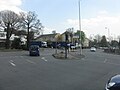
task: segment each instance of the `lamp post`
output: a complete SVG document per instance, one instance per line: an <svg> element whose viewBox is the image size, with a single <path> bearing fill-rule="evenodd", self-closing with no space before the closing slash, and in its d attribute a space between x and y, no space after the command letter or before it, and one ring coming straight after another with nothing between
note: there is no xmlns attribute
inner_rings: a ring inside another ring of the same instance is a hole
<svg viewBox="0 0 120 90"><path fill-rule="evenodd" d="M80 55L82 55L82 40L81 36L82 38L81 31L81 11L80 4L80 0L78 1L79 9L79 25L80 35L79 39L80 37Z"/></svg>
<svg viewBox="0 0 120 90"><path fill-rule="evenodd" d="M108 30L108 42L110 42L110 31L108 27L106 27L104 28Z"/></svg>

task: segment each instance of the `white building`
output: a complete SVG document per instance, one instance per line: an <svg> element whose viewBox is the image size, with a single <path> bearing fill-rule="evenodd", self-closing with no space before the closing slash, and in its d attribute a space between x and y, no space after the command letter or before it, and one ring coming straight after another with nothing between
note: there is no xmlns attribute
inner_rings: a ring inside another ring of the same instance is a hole
<svg viewBox="0 0 120 90"><path fill-rule="evenodd" d="M20 44L25 45L27 40L25 35L17 36L14 34L12 34L10 38L10 41L12 41L16 38L20 38L22 42L22 43ZM2 32L4 31L0 32L0 46L5 46L6 36L6 32Z"/></svg>

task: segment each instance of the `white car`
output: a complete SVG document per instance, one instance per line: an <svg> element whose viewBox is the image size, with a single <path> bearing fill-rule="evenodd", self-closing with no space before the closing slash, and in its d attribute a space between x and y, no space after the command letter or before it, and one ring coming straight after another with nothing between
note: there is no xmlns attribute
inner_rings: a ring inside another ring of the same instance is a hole
<svg viewBox="0 0 120 90"><path fill-rule="evenodd" d="M95 47L91 47L90 50L92 52L96 52L96 48Z"/></svg>
<svg viewBox="0 0 120 90"><path fill-rule="evenodd" d="M47 48L47 42L42 42L42 45L40 46Z"/></svg>

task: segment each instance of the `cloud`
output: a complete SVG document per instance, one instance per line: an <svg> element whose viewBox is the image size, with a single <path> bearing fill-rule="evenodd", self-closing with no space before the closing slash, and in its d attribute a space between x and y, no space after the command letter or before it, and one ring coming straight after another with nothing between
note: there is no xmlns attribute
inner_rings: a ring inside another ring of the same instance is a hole
<svg viewBox="0 0 120 90"><path fill-rule="evenodd" d="M17 14L19 11L23 11L18 7L21 6L22 2L22 0L0 0L0 11L5 10L11 10L16 12Z"/></svg>
<svg viewBox="0 0 120 90"><path fill-rule="evenodd" d="M87 35L88 36L92 35L90 34L94 34L97 35L95 34L106 35L107 37L108 33L107 29L104 28L107 27L108 27L110 31L110 35L114 35L112 34L116 35L120 35L119 31L120 29L120 16L110 16L106 13L108 12L100 12L102 13L98 13L100 14L96 16L97 17L86 19L82 19L81 22L82 29ZM75 29L77 29L80 27L78 26L79 20L78 19L74 20L76 19L69 19L65 22L69 25L71 25L75 27Z"/></svg>
<svg viewBox="0 0 120 90"><path fill-rule="evenodd" d="M53 32L51 31L55 31L56 30L51 28L45 27L43 31L43 34L51 34Z"/></svg>
<svg viewBox="0 0 120 90"><path fill-rule="evenodd" d="M98 14L103 15L108 15L108 12L105 10L101 11L99 11Z"/></svg>

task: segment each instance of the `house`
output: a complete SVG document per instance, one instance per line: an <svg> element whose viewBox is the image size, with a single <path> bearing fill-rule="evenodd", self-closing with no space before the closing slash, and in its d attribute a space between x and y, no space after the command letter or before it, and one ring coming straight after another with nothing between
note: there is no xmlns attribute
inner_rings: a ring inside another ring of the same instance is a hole
<svg viewBox="0 0 120 90"><path fill-rule="evenodd" d="M20 38L22 42L21 44L23 45L27 43L26 42L27 40L25 35L17 36L14 34L12 34L10 38L11 43L15 38ZM6 38L6 32L2 31L1 33L0 31L0 47L4 47L5 46Z"/></svg>
<svg viewBox="0 0 120 90"><path fill-rule="evenodd" d="M55 42L57 38L60 34L58 33L54 33L56 34L47 34L41 35L34 40L37 41L42 41L51 42Z"/></svg>
<svg viewBox="0 0 120 90"><path fill-rule="evenodd" d="M0 32L0 47L4 47L5 46L6 36L6 32Z"/></svg>
<svg viewBox="0 0 120 90"><path fill-rule="evenodd" d="M79 43L80 41L79 37L80 38L78 35L73 35L73 43L77 43L75 42Z"/></svg>
<svg viewBox="0 0 120 90"><path fill-rule="evenodd" d="M87 38L85 38L85 40L83 44L83 47L87 48L88 46L89 48L89 42L91 41Z"/></svg>
<svg viewBox="0 0 120 90"><path fill-rule="evenodd" d="M65 32L61 34L62 42L65 42L66 40L66 33L67 33L69 43L70 42L72 42L72 37L70 33L68 32Z"/></svg>
<svg viewBox="0 0 120 90"><path fill-rule="evenodd" d="M74 43L74 44L79 43L80 43L80 39L79 35L75 34L72 34L68 32L67 35L68 33L68 41ZM89 39L87 38L85 38L85 41L83 43L83 47L89 47ZM65 40L66 38L65 34L67 33L65 31L62 35L61 33L62 41L63 42L67 41Z"/></svg>

